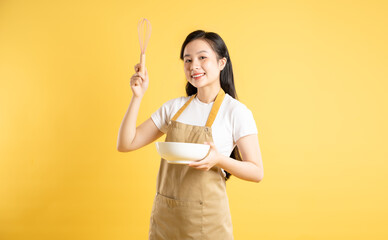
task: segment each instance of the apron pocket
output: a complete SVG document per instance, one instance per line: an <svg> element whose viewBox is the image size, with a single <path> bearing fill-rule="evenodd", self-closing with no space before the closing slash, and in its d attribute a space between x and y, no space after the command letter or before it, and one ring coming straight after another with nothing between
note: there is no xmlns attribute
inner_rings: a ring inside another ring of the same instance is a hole
<svg viewBox="0 0 388 240"><path fill-rule="evenodd" d="M155 198L151 219L150 239L164 239L173 240L194 239L198 240L202 238L203 225L202 227L203 203L200 201L186 201L178 200L162 195L158 193Z"/></svg>

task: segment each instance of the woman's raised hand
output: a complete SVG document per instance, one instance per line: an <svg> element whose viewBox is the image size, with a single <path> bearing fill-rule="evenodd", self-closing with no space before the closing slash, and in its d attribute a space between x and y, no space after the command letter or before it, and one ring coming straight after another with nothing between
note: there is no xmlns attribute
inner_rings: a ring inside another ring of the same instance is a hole
<svg viewBox="0 0 388 240"><path fill-rule="evenodd" d="M149 82L147 69L145 69L145 77L140 71L141 64L139 63L137 64L136 64L134 68L136 73L132 75L131 79L130 80L130 85L134 96L139 97L143 97L144 94L148 87Z"/></svg>

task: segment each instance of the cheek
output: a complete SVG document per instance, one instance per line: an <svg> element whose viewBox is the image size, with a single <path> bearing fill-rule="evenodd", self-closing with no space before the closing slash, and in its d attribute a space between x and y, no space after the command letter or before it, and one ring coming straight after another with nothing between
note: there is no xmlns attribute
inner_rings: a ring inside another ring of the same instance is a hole
<svg viewBox="0 0 388 240"><path fill-rule="evenodd" d="M186 75L189 74L190 74L190 69L188 67L184 66L184 71Z"/></svg>
<svg viewBox="0 0 388 240"><path fill-rule="evenodd" d="M215 70L218 69L218 65L216 61L207 61L205 62L204 63L204 67L205 67L209 69Z"/></svg>

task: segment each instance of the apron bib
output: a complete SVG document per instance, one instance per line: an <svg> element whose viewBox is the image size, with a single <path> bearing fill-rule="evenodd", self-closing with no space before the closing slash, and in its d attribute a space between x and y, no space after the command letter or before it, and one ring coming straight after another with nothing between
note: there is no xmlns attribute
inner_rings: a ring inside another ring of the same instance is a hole
<svg viewBox="0 0 388 240"><path fill-rule="evenodd" d="M152 209L150 223L149 240L184 240L188 239L203 240L229 240L233 239L233 231L225 182L224 175L221 168L214 166L208 171L204 171L195 169L186 165L176 164L169 164L165 159L161 159L157 180L157 191ZM169 123L165 142L176 142L197 143L212 142L212 125L225 96L225 92L221 89L217 96L212 108L205 126L197 126L185 124L177 121L176 120L194 98L195 94L184 104L174 116Z"/></svg>

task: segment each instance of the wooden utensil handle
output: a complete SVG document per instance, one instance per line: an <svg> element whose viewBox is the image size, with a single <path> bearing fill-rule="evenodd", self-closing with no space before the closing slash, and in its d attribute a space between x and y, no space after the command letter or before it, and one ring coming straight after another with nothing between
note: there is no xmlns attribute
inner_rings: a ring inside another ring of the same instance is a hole
<svg viewBox="0 0 388 240"><path fill-rule="evenodd" d="M145 58L145 53L141 53L140 58L140 65L141 63L140 71L143 75L144 77L145 75L145 62L146 56Z"/></svg>

